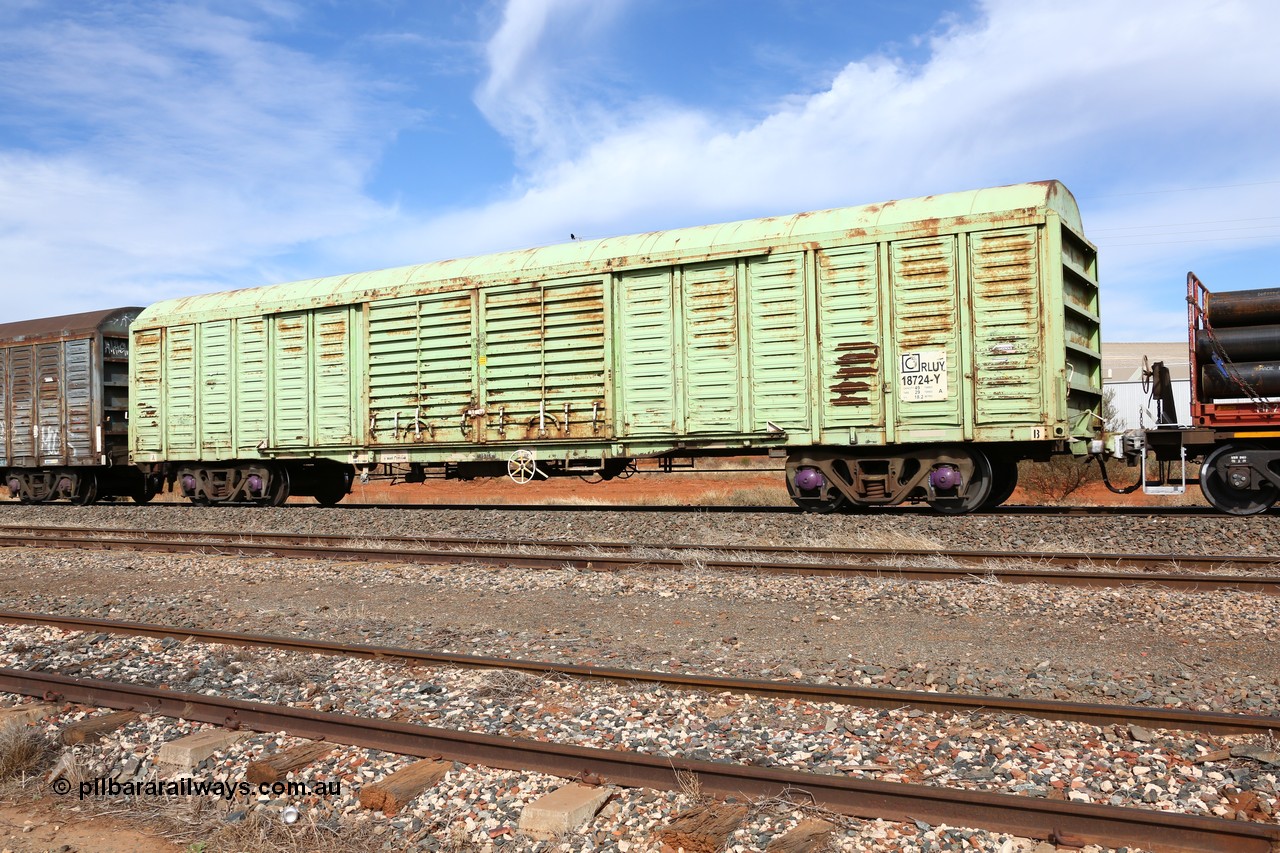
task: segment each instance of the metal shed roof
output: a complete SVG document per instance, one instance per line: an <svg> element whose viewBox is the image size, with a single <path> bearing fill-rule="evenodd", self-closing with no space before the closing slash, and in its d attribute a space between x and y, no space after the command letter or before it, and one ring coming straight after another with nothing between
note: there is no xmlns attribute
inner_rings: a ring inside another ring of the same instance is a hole
<svg viewBox="0 0 1280 853"><path fill-rule="evenodd" d="M106 327L111 326L122 335L126 332L130 322L144 310L140 307L123 307L0 324L0 345L52 340L73 339L84 337L100 332Z"/></svg>
<svg viewBox="0 0 1280 853"><path fill-rule="evenodd" d="M1070 191L1059 181L1052 180L790 215L584 241L298 282L180 298L154 304L138 320L146 327L205 318L245 316L407 295L454 282L486 283L533 280L579 274L585 275L671 262L749 253L782 242L820 242L826 238L900 232L903 224L920 223L920 237L949 227L986 219L995 227L1035 221L1050 209L1057 212L1067 226L1083 236L1078 207Z"/></svg>

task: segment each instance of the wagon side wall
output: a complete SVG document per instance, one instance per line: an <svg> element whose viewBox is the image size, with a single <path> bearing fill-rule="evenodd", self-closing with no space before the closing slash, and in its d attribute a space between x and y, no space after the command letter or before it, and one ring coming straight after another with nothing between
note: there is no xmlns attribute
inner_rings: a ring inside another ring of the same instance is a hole
<svg viewBox="0 0 1280 853"><path fill-rule="evenodd" d="M0 465L15 467L81 466L102 464L101 406L101 341L92 335L65 340L0 345L0 395L2 399Z"/></svg>

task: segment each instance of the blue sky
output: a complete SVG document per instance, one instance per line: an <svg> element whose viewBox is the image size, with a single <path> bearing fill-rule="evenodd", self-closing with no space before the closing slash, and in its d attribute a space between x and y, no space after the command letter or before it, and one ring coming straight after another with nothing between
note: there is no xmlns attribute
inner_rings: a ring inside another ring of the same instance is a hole
<svg viewBox="0 0 1280 853"><path fill-rule="evenodd" d="M1273 60L1280 5L1262 0L1115 0L926 2L919 0L509 0L505 2L224 0L212 3L10 1L0 6L0 256L6 321L563 241L571 234L598 237L1052 178L1063 180L1081 203L1086 233L1099 246L1105 335L1109 340L1179 340L1185 335L1184 278L1191 268L1215 291L1280 285L1280 75Z"/></svg>

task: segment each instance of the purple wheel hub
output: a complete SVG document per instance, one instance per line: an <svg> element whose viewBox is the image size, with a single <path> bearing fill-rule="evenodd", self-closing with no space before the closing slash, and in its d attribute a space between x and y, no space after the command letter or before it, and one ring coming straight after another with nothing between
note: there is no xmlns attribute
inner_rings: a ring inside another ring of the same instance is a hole
<svg viewBox="0 0 1280 853"><path fill-rule="evenodd" d="M185 474L180 479L181 484L184 494L189 495L194 494L197 485L196 478L190 474Z"/></svg>
<svg viewBox="0 0 1280 853"><path fill-rule="evenodd" d="M17 495L21 488L21 484L18 478L15 477L8 480L7 487L13 495Z"/></svg>
<svg viewBox="0 0 1280 853"><path fill-rule="evenodd" d="M805 490L816 490L821 488L826 484L826 480L824 476L818 469L811 467L802 467L797 470L794 479L796 487Z"/></svg>
<svg viewBox="0 0 1280 853"><path fill-rule="evenodd" d="M930 482L935 490L948 491L958 488L962 482L961 472L953 466L945 465L934 469L930 474Z"/></svg>
<svg viewBox="0 0 1280 853"><path fill-rule="evenodd" d="M263 481L261 476L256 474L251 474L247 479L247 487L250 493L256 495L261 495L263 487Z"/></svg>

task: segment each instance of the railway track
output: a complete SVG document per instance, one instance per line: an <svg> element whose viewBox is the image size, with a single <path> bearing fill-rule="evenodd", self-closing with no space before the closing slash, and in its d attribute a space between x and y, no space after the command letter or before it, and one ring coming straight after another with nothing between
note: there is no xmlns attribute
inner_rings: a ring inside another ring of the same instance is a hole
<svg viewBox="0 0 1280 853"><path fill-rule="evenodd" d="M90 549L120 549L174 553L226 554L320 559L377 560L434 564L482 564L532 569L567 569L602 571L647 568L675 570L746 571L829 577L887 577L910 581L951 580L978 577L1006 583L1046 583L1077 586L1148 585L1188 591L1236 590L1280 595L1280 574L1191 572L1184 569L1231 566L1255 572L1276 567L1275 559L1251 555L1206 557L1161 555L887 549L836 549L765 546L733 548L681 545L630 545L608 542L570 542L554 540L490 540L469 538L389 537L356 538L336 535L219 532L9 525L0 527L0 545ZM826 562L769 559L771 555L822 560ZM1033 565L1076 566L1075 570L1043 568ZM1033 566L999 565L1001 561ZM949 564L930 566L928 559ZM1177 570L1156 571L1163 565ZM677 556L654 556L665 551Z"/></svg>
<svg viewBox="0 0 1280 853"><path fill-rule="evenodd" d="M1226 735L1253 734L1268 735L1280 729L1280 717L1209 711L977 695L733 678L664 671L649 671L448 653L398 647L340 643L294 637L16 611L0 610L0 623L55 627L70 631L161 638L297 652L441 666L512 670L538 675L561 675L626 684L654 684L685 690L722 691L809 702L829 702L885 709L911 707L930 712L1013 714L1053 720L1067 720L1099 725L1134 725Z"/></svg>
<svg viewBox="0 0 1280 853"><path fill-rule="evenodd" d="M1280 844L1280 826L1150 810L895 782L873 781L828 774L682 758L461 731L160 689L142 685L0 668L0 690L57 701L137 711L259 732L286 732L291 735L414 756L440 758L504 769L530 771L631 787L676 790L694 779L702 792L715 796L760 799L802 790L820 807L848 816L978 827L1080 846L1087 843L1209 853L1263 853Z"/></svg>
<svg viewBox="0 0 1280 853"><path fill-rule="evenodd" d="M554 539L496 539L475 537L411 536L378 536L363 537L367 542L414 548L426 546L456 550L486 548L601 553L653 552L776 555L811 558L821 560L942 558L968 565L976 565L996 561L1015 561L1057 566L1086 566L1152 570L1172 565L1187 569L1216 569L1228 566L1256 570L1280 570L1280 559L1271 556L1253 555L1202 556L1178 554L1098 553L1057 551L1009 551L962 549L869 548L754 545L747 546L701 545L670 543L634 543L594 540L580 542ZM236 533L240 537L270 537L267 541L299 546L311 544L340 546L361 540L357 537L333 534L268 534ZM128 533L129 529L94 527L28 527L0 525L0 532L29 530L38 533L111 537ZM159 529L144 531L148 538L171 539L201 535L193 531Z"/></svg>
<svg viewBox="0 0 1280 853"><path fill-rule="evenodd" d="M503 503L463 504L431 503L380 503L345 501L328 510L500 511L528 513L615 512L635 514L661 514L675 512L715 514L757 513L800 516L804 511L794 506L690 505L666 505L607 503L558 503L536 504ZM1034 516L1057 517L1118 516L1142 518L1181 517L1224 517L1221 512L1206 506L1077 506L1003 505L989 510L978 510L968 514L975 516ZM901 506L869 508L860 513L865 516L934 515L928 506ZM152 508L208 509L183 502L148 504ZM285 504L281 509L316 509L317 505L303 498ZM100 506L126 506L143 515L147 509L131 502L122 501L118 503L102 502ZM29 506L14 500L0 499L0 508ZM1273 508L1264 514L1280 515L1280 508ZM47 506L68 507L67 503L54 503Z"/></svg>

